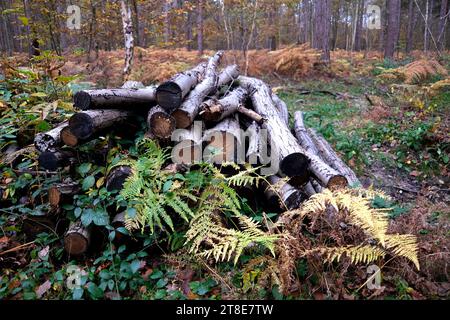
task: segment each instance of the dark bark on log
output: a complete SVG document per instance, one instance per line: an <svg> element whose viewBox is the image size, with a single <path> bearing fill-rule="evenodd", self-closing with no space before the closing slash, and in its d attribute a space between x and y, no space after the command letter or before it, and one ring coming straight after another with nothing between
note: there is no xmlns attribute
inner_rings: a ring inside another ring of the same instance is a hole
<svg viewBox="0 0 450 320"><path fill-rule="evenodd" d="M140 108L149 108L156 103L156 86L150 86L143 88L129 88L111 89L89 90L85 90L77 92L74 97L74 106L82 110L103 109L113 109L136 110Z"/></svg>
<svg viewBox="0 0 450 320"><path fill-rule="evenodd" d="M303 113L300 111L298 111L294 113L294 130L297 138L301 146L307 151L313 154L319 154L319 152L317 148L308 133L303 120Z"/></svg>
<svg viewBox="0 0 450 320"><path fill-rule="evenodd" d="M223 53L222 51L218 51L214 56L209 59L204 78L189 94L180 106L180 107L173 112L172 115L176 120L176 124L177 128L186 128L190 126L199 112L201 104L205 98L205 97L217 89L217 68Z"/></svg>
<svg viewBox="0 0 450 320"><path fill-rule="evenodd" d="M61 139L60 135L63 128L67 127L68 125L67 121L60 124L56 127L49 131L43 133L39 133L35 136L34 143L37 150L41 152L50 151L56 151L56 148L60 145Z"/></svg>
<svg viewBox="0 0 450 320"><path fill-rule="evenodd" d="M203 125L197 126L199 122L195 122L192 126L186 129L182 130L177 130L177 135L172 137L172 141L177 142L172 151L172 160L174 163L190 165L202 160L202 139Z"/></svg>
<svg viewBox="0 0 450 320"><path fill-rule="evenodd" d="M74 195L80 191L80 187L78 183L74 182L68 183L59 183L54 185L49 188L48 193L48 200L50 205L55 208L60 207L61 204L67 203L72 200Z"/></svg>
<svg viewBox="0 0 450 320"><path fill-rule="evenodd" d="M95 133L100 131L104 129L120 123L132 117L134 115L130 112L125 111L110 109L104 110L91 110L80 112L74 115L70 118L69 123L70 132L74 135L79 139L85 140L91 137Z"/></svg>
<svg viewBox="0 0 450 320"><path fill-rule="evenodd" d="M158 106L151 109L148 113L147 120L147 125L148 129L153 136L160 139L169 139L176 127L175 124L175 119L170 115L162 108Z"/></svg>
<svg viewBox="0 0 450 320"><path fill-rule="evenodd" d="M280 117L289 128L289 114L288 109L286 103L279 98L276 94L272 93L272 99L279 113Z"/></svg>
<svg viewBox="0 0 450 320"><path fill-rule="evenodd" d="M182 103L183 99L187 96L191 89L199 83L203 78L204 73L206 68L206 63L202 63L192 69L176 75L169 80L163 83L157 87L156 92L156 98L157 104L163 108L169 113L178 108Z"/></svg>
<svg viewBox="0 0 450 320"><path fill-rule="evenodd" d="M361 183L354 172L337 154L326 140L315 132L316 131L310 128L308 132L310 136L314 142L319 151L320 156L333 168L342 174L347 180L350 185L361 185Z"/></svg>
<svg viewBox="0 0 450 320"><path fill-rule="evenodd" d="M281 117L271 98L271 90L263 81L253 78L240 76L238 79L239 83L252 93L251 98L254 110L264 118L266 119L263 126L268 132L269 137L271 140L271 152L279 159L279 171L283 174L291 178L291 182L296 186L300 186L308 180L309 176L308 167L309 161L305 154L305 152L296 139L292 134Z"/></svg>
<svg viewBox="0 0 450 320"><path fill-rule="evenodd" d="M243 159L243 155L238 154L241 149L241 131L239 121L234 117L230 117L225 119L212 128L206 131L202 140L207 144L204 152L205 160L210 161L216 164L220 164L224 162L238 162L238 159Z"/></svg>
<svg viewBox="0 0 450 320"><path fill-rule="evenodd" d="M38 162L40 166L41 167L48 170L55 170L58 168L63 167L67 165L72 161L75 159L73 153L69 151L64 151L60 150L60 151L51 152L49 151L41 153L38 158Z"/></svg>
<svg viewBox="0 0 450 320"><path fill-rule="evenodd" d="M106 179L106 189L109 191L118 190L120 191L123 187L123 185L126 179L131 175L132 171L130 166L122 165L124 166L117 166L112 168L108 173Z"/></svg>
<svg viewBox="0 0 450 320"><path fill-rule="evenodd" d="M76 256L82 254L86 252L89 246L91 237L91 232L89 228L84 227L80 221L71 223L64 237L64 247L66 252L70 255Z"/></svg>
<svg viewBox="0 0 450 320"><path fill-rule="evenodd" d="M203 120L209 122L217 122L222 120L229 116L230 116L238 110L238 107L244 103L248 96L248 92L245 88L238 87L222 98L218 100L212 99L205 101L202 105L202 110L200 114Z"/></svg>
<svg viewBox="0 0 450 320"><path fill-rule="evenodd" d="M275 208L277 207L284 211L287 210L292 210L298 208L302 202L306 199L305 195L299 190L295 188L287 182L283 181L280 177L274 175L267 178L267 179L271 186L266 186L264 193L271 207Z"/></svg>
<svg viewBox="0 0 450 320"><path fill-rule="evenodd" d="M22 230L29 239L35 239L38 234L45 232L49 233L57 228L56 227L55 223L51 217L45 216L34 216L28 215L23 221Z"/></svg>

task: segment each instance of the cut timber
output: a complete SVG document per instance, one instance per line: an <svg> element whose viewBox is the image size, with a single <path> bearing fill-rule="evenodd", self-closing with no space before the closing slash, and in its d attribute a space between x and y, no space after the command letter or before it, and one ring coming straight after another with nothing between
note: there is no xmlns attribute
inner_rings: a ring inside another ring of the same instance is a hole
<svg viewBox="0 0 450 320"><path fill-rule="evenodd" d="M342 188L348 185L346 177L332 167L321 158L315 143L309 135L304 125L303 116L302 112L296 112L294 116L295 119L294 124L295 133L301 146L306 150L307 155L310 160L310 169L313 174L323 186L332 189Z"/></svg>
<svg viewBox="0 0 450 320"><path fill-rule="evenodd" d="M110 109L106 109L104 110L91 110L80 112L75 114L70 118L69 123L70 132L74 135L79 139L85 140L91 137L95 133L116 124L118 124L128 119L134 115L130 112L125 111Z"/></svg>
<svg viewBox="0 0 450 320"><path fill-rule="evenodd" d="M321 193L323 191L323 187L314 179L311 179L310 182L316 193Z"/></svg>
<svg viewBox="0 0 450 320"><path fill-rule="evenodd" d="M58 207L62 204L68 202L73 199L71 198L80 191L80 187L78 183L74 182L68 183L59 183L54 185L49 188L48 192L48 196L49 204L53 207Z"/></svg>
<svg viewBox="0 0 450 320"><path fill-rule="evenodd" d="M162 139L166 139L170 138L172 134L175 129L175 119L170 115L162 108L158 106L151 108L148 114L147 119L147 123L148 129L152 135L158 138Z"/></svg>
<svg viewBox="0 0 450 320"><path fill-rule="evenodd" d="M274 93L272 93L272 99L279 114L281 119L283 120L287 127L288 125L289 127L289 114L288 109L286 103L282 100Z"/></svg>
<svg viewBox="0 0 450 320"><path fill-rule="evenodd" d="M73 147L78 145L81 144L82 140L84 143L84 140L78 139L71 131L69 126L67 126L63 128L60 133L60 138L61 140L65 145Z"/></svg>
<svg viewBox="0 0 450 320"><path fill-rule="evenodd" d="M312 184L310 183L312 182L308 182L303 188L304 193L309 197L310 197L315 194L317 193Z"/></svg>
<svg viewBox="0 0 450 320"><path fill-rule="evenodd" d="M202 111L199 113L204 121L215 122L222 120L231 115L237 111L240 105L244 103L248 95L248 91L242 87L238 87L219 100L212 99L205 101L202 105Z"/></svg>
<svg viewBox="0 0 450 320"><path fill-rule="evenodd" d="M217 88L217 71L218 65L223 54L223 52L219 50L214 56L209 59L204 78L188 95L178 109L177 109L171 114L175 119L177 128L186 128L190 126L200 111L200 107L205 97Z"/></svg>
<svg viewBox="0 0 450 320"><path fill-rule="evenodd" d="M136 109L150 107L155 104L156 100L155 94L156 90L155 85L143 88L128 88L110 89L88 90L84 90L77 92L74 96L74 106L82 110L101 109L113 109L136 110Z"/></svg>
<svg viewBox="0 0 450 320"><path fill-rule="evenodd" d="M271 186L266 186L264 193L271 207L275 208L278 207L283 210L292 210L298 208L305 199L305 197L303 193L279 177L274 175L267 177L267 179Z"/></svg>
<svg viewBox="0 0 450 320"><path fill-rule="evenodd" d="M202 160L202 138L203 126L201 122L195 122L192 126L187 129L177 130L177 134L171 138L173 141L177 142L177 143L172 150L172 162L179 164L184 164L188 165L193 164Z"/></svg>
<svg viewBox="0 0 450 320"><path fill-rule="evenodd" d="M308 181L309 175L308 169L309 161L305 154L305 152L284 122L279 113L272 100L270 88L261 80L253 78L240 76L238 79L239 83L252 93L251 98L254 110L264 118L263 128L265 128L271 141L271 153L278 159L279 171L283 174L291 178L291 182L296 186L300 186Z"/></svg>
<svg viewBox="0 0 450 320"><path fill-rule="evenodd" d="M260 115L254 111L245 107L241 105L242 106L239 106L237 110L240 114L244 115L250 119L258 123L258 124L262 124L264 122L264 118Z"/></svg>
<svg viewBox="0 0 450 320"><path fill-rule="evenodd" d="M50 151L56 151L56 149L59 145L61 141L60 135L63 128L67 127L68 123L67 122L63 122L56 127L49 131L37 134L34 140L34 144L37 150L41 152Z"/></svg>
<svg viewBox="0 0 450 320"><path fill-rule="evenodd" d="M141 89L145 88L145 87L142 82L129 80L123 84L121 88L124 89Z"/></svg>
<svg viewBox="0 0 450 320"><path fill-rule="evenodd" d="M80 221L76 222L72 222L69 227L64 237L64 247L66 252L70 255L80 255L86 252L88 248L90 243L91 233L89 228L85 228Z"/></svg>
<svg viewBox="0 0 450 320"><path fill-rule="evenodd" d="M254 122L247 128L246 133L247 138L248 136L248 146L246 155L246 159L249 164L255 165L259 164L260 141L260 129L259 125L255 122Z"/></svg>
<svg viewBox="0 0 450 320"><path fill-rule="evenodd" d="M236 160L244 158L237 153L241 150L241 131L239 122L235 117L230 117L225 119L212 128L206 131L202 140L207 144L204 153L205 160L210 161L216 164L220 164L224 162L239 162Z"/></svg>
<svg viewBox="0 0 450 320"><path fill-rule="evenodd" d="M309 135L303 121L303 113L300 111L298 111L294 113L294 128L296 136L301 146L307 151L313 154L319 155L319 151L317 148L315 144Z"/></svg>
<svg viewBox="0 0 450 320"><path fill-rule="evenodd" d="M361 185L361 183L352 169L348 167L345 163L337 154L328 142L322 137L316 133L313 129L309 128L308 131L309 134L318 149L321 156L328 164L347 178L349 184L353 186L356 185Z"/></svg>
<svg viewBox="0 0 450 320"><path fill-rule="evenodd" d="M108 191L119 190L121 190L126 179L131 175L132 171L131 166L122 165L121 166L117 166L112 168L108 173L106 179L106 187Z"/></svg>
<svg viewBox="0 0 450 320"><path fill-rule="evenodd" d="M69 151L63 151L59 151L50 152L50 151L43 152L39 155L38 160L39 165L43 168L49 170L55 170L58 168L63 167L69 164L74 157L73 153Z"/></svg>
<svg viewBox="0 0 450 320"><path fill-rule="evenodd" d="M163 83L157 87L156 92L156 98L157 104L163 108L170 113L174 110L178 108L181 104L183 100L188 94L192 88L198 84L202 79L206 67L206 63L201 63L194 68L190 70L180 73L176 75L169 80Z"/></svg>
<svg viewBox="0 0 450 320"><path fill-rule="evenodd" d="M238 78L239 74L239 67L236 65L230 65L225 68L220 72L218 76L217 87L219 88L225 85L231 84L229 85L231 86L232 85L234 81Z"/></svg>

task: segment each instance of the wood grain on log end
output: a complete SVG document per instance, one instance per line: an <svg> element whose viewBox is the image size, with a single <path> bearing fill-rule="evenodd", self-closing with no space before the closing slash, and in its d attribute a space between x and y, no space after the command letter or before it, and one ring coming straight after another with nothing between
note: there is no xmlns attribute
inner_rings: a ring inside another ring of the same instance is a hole
<svg viewBox="0 0 450 320"><path fill-rule="evenodd" d="M175 123L175 119L170 115L163 109L159 107L156 107L149 111L148 115L147 122L149 129L154 136L161 139L166 139L170 138L172 134L176 127Z"/></svg>
<svg viewBox="0 0 450 320"><path fill-rule="evenodd" d="M76 222L70 224L69 228L64 237L64 247L66 252L70 255L80 255L86 252L89 246L90 242L91 233L89 229L84 227L80 222Z"/></svg>
<svg viewBox="0 0 450 320"><path fill-rule="evenodd" d="M62 129L60 135L61 135L61 139L65 145L73 147L78 145L79 142L77 137L72 133L69 127L64 127L66 128Z"/></svg>
<svg viewBox="0 0 450 320"><path fill-rule="evenodd" d="M191 124L192 123L191 118L189 113L183 110L179 109L176 109L172 114L173 118L175 118L176 127L181 129L185 129L189 127Z"/></svg>
<svg viewBox="0 0 450 320"><path fill-rule="evenodd" d="M348 186L348 183L347 178L342 175L336 175L329 179L329 181L327 187L328 188L331 190L335 190L344 188Z"/></svg>

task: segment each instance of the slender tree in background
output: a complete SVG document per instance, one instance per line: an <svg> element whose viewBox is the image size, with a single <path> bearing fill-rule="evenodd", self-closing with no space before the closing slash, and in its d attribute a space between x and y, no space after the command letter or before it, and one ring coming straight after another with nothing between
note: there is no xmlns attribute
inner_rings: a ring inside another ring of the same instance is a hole
<svg viewBox="0 0 450 320"><path fill-rule="evenodd" d="M437 39L438 45L441 50L445 49L446 33L447 30L446 27L448 24L449 17L448 6L448 0L441 0L438 31L438 37Z"/></svg>
<svg viewBox="0 0 450 320"><path fill-rule="evenodd" d="M387 0L387 24L385 34L386 32L386 41L384 51L384 57L392 59L394 55L398 40L399 36L400 26L400 16L401 0Z"/></svg>
<svg viewBox="0 0 450 320"><path fill-rule="evenodd" d="M198 0L197 17L197 35L198 49L198 53L199 55L203 55L203 7L204 5L203 0Z"/></svg>
<svg viewBox="0 0 450 320"><path fill-rule="evenodd" d="M413 38L417 20L416 7L414 1L409 1L408 10L408 20L407 29L406 48L406 52L408 53L412 50L413 44Z"/></svg>
<svg viewBox="0 0 450 320"><path fill-rule="evenodd" d="M125 40L125 66L123 72L126 78L128 77L131 71L132 62L134 54L134 42L133 31L132 18L131 9L129 5L125 0L120 0L121 8L121 12L123 27L123 32Z"/></svg>
<svg viewBox="0 0 450 320"><path fill-rule="evenodd" d="M317 49L322 50L321 60L327 64L330 60L330 48L329 43L330 37L331 15L331 0L322 0L314 3L314 34L312 46Z"/></svg>

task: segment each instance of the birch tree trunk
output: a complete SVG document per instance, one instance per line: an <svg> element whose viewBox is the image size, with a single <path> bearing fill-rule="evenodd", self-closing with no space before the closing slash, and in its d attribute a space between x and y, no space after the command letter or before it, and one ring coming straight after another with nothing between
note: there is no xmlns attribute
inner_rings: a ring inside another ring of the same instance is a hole
<svg viewBox="0 0 450 320"><path fill-rule="evenodd" d="M198 4L197 21L197 35L198 49L198 53L200 56L203 55L203 12L204 0L198 0Z"/></svg>
<svg viewBox="0 0 450 320"><path fill-rule="evenodd" d="M123 0L120 1L121 7L121 13L123 26L123 30L125 41L125 66L123 72L126 79L130 75L131 69L134 53L134 39L133 34L132 15L130 6Z"/></svg>

